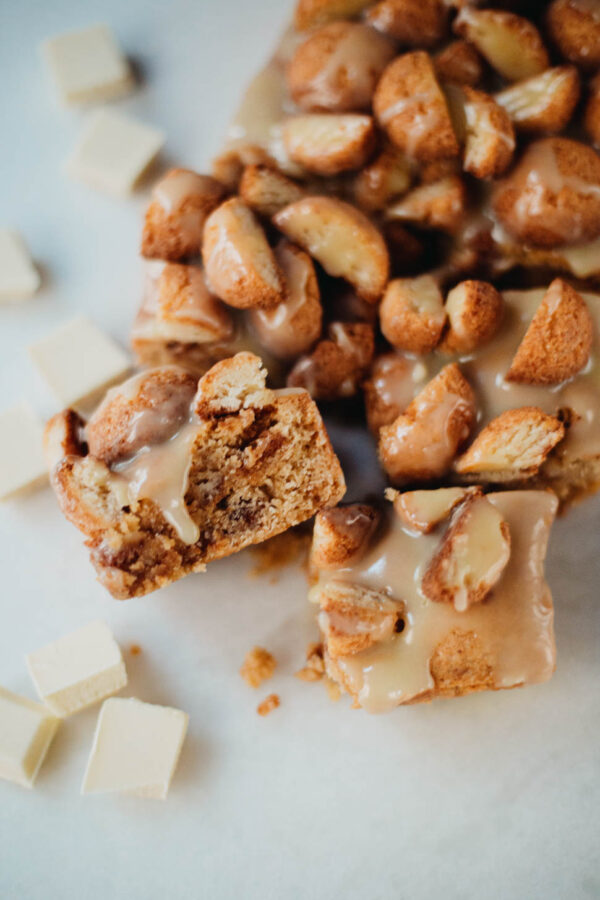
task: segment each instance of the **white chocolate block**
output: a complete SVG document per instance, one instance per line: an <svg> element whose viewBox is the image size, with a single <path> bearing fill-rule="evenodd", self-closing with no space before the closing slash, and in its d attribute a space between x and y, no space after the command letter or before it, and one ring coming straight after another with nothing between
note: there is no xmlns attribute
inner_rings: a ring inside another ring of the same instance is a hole
<svg viewBox="0 0 600 900"><path fill-rule="evenodd" d="M8 229L0 228L0 302L13 301L29 298L38 290L41 281L39 273L32 261L22 237L17 233Z"/></svg>
<svg viewBox="0 0 600 900"><path fill-rule="evenodd" d="M127 684L127 673L120 649L106 624L101 621L94 621L30 654L26 658L30 673L40 697L57 716L66 717L86 708L116 693Z"/></svg>
<svg viewBox="0 0 600 900"><path fill-rule="evenodd" d="M189 718L187 714L177 709L145 703L135 699L112 698L104 702L99 716L93 745L82 787L82 793L121 792L158 799L166 798L172 777L176 767L187 729Z"/></svg>
<svg viewBox="0 0 600 900"><path fill-rule="evenodd" d="M32 787L40 767L59 724L59 720L55 717L42 705L12 693L0 687L0 777L28 788Z"/></svg>
<svg viewBox="0 0 600 900"><path fill-rule="evenodd" d="M65 103L82 103L92 101L102 101L122 95L133 88L133 79L129 63L121 51L111 30L107 25L99 24L80 30L62 34L46 40L42 46L43 54L61 100Z"/></svg>
<svg viewBox="0 0 600 900"><path fill-rule="evenodd" d="M43 453L43 426L28 405L23 403L0 413L0 500L46 483L48 476L47 469Z"/></svg>
<svg viewBox="0 0 600 900"><path fill-rule="evenodd" d="M110 385L122 379L131 367L130 359L121 347L89 320L82 316L67 322L29 348L30 355L39 372L59 402L64 406L72 406L92 399Z"/></svg>
<svg viewBox="0 0 600 900"><path fill-rule="evenodd" d="M94 188L119 196L124 196L131 192L144 172L154 160L164 143L165 137L161 131L122 114L102 109L90 118L74 151L67 163L67 173Z"/></svg>

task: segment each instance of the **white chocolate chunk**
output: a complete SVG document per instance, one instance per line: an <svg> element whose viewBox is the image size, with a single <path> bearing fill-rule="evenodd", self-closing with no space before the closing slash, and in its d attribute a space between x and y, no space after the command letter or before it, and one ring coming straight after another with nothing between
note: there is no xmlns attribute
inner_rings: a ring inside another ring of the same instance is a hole
<svg viewBox="0 0 600 900"><path fill-rule="evenodd" d="M123 95L134 87L131 69L108 25L99 24L80 30L62 34L46 40L42 46L43 54L61 101L68 104L102 101Z"/></svg>
<svg viewBox="0 0 600 900"><path fill-rule="evenodd" d="M0 687L0 777L28 788L32 787L40 767L59 724L59 720L48 712L45 707L28 699L14 694Z"/></svg>
<svg viewBox="0 0 600 900"><path fill-rule="evenodd" d="M117 196L124 196L131 192L140 178L153 161L164 144L165 136L161 131L122 114L102 108L90 118L73 153L67 162L66 169L69 175L95 188Z"/></svg>
<svg viewBox="0 0 600 900"><path fill-rule="evenodd" d="M177 709L145 703L135 699L112 698L104 702L98 720L94 741L82 787L82 793L122 792L158 799L166 798L186 733L189 718L187 714Z"/></svg>
<svg viewBox="0 0 600 900"><path fill-rule="evenodd" d="M61 405L72 406L91 399L112 384L122 379L131 367L131 363L126 353L110 338L85 317L76 317L29 347L30 355L39 372Z"/></svg>
<svg viewBox="0 0 600 900"><path fill-rule="evenodd" d="M127 673L120 649L106 624L101 621L95 621L59 639L28 655L26 659L30 673L40 697L57 716L66 717L86 708L116 693L127 684Z"/></svg>
<svg viewBox="0 0 600 900"><path fill-rule="evenodd" d="M47 481L48 474L43 452L43 427L27 404L21 404L0 413L0 500L39 486Z"/></svg>
<svg viewBox="0 0 600 900"><path fill-rule="evenodd" d="M19 234L8 229L0 228L0 302L13 301L29 298L38 290L41 281L40 275L33 263L23 240Z"/></svg>

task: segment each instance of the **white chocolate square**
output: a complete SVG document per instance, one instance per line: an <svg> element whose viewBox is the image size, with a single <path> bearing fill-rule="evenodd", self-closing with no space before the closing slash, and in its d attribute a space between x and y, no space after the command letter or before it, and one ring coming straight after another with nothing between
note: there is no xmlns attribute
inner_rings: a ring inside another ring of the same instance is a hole
<svg viewBox="0 0 600 900"><path fill-rule="evenodd" d="M17 233L8 229L0 228L0 302L15 301L29 298L38 290L41 280L40 275L32 261L22 237Z"/></svg>
<svg viewBox="0 0 600 900"><path fill-rule="evenodd" d="M127 673L120 649L106 624L101 621L94 621L28 655L26 659L30 673L40 697L56 716L65 717L78 712L116 693L127 684Z"/></svg>
<svg viewBox="0 0 600 900"><path fill-rule="evenodd" d="M120 113L103 109L93 115L88 121L72 155L67 162L66 170L70 176L85 183L94 188L118 196L124 196L131 192L145 171L154 160L164 143L165 137L161 131Z"/></svg>
<svg viewBox="0 0 600 900"><path fill-rule="evenodd" d="M69 407L93 399L109 386L122 379L131 367L130 359L120 346L88 319L82 316L67 322L41 340L30 346L29 353L38 370L61 405Z"/></svg>
<svg viewBox="0 0 600 900"><path fill-rule="evenodd" d="M0 500L34 488L46 483L48 476L43 450L43 426L28 405L23 403L0 413Z"/></svg>
<svg viewBox="0 0 600 900"><path fill-rule="evenodd" d="M43 54L62 103L83 103L91 101L102 101L122 95L133 88L133 79L130 65L121 51L111 30L107 25L99 24L80 30L58 35L45 41L42 46Z"/></svg>
<svg viewBox="0 0 600 900"><path fill-rule="evenodd" d="M82 793L122 792L157 799L165 799L176 767L187 729L189 718L187 714L177 709L145 703L135 699L112 698L104 702L99 716L93 745L82 787Z"/></svg>
<svg viewBox="0 0 600 900"><path fill-rule="evenodd" d="M46 753L59 725L59 721L43 706L28 699L12 693L0 687L0 777L28 788L32 787Z"/></svg>

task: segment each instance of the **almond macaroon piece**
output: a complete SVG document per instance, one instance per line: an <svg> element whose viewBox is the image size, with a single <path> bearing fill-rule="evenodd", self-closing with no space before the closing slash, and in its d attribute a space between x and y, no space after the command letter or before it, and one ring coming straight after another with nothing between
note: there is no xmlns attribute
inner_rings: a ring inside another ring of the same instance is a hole
<svg viewBox="0 0 600 900"><path fill-rule="evenodd" d="M477 488L440 488L434 491L428 490L421 490L400 492L388 487L386 491L386 498L393 502L394 509L397 514L408 527L423 534L428 534L435 529L438 524L446 519L459 503L463 502Z"/></svg>
<svg viewBox="0 0 600 900"><path fill-rule="evenodd" d="M551 249L565 245L591 241L600 235L600 158L592 148L580 142L561 137L549 137L531 143L511 173L494 188L492 202L494 211L501 223L514 238L537 247Z"/></svg>
<svg viewBox="0 0 600 900"><path fill-rule="evenodd" d="M380 306L380 324L383 335L395 348L419 354L427 354L436 347L441 337L446 319L442 295L438 283L435 278L428 274L414 278L395 279L389 283Z"/></svg>
<svg viewBox="0 0 600 900"><path fill-rule="evenodd" d="M312 196L298 201L284 208L274 216L274 223L290 240L302 247L321 264L328 274L346 279L351 284L362 299L373 304L380 298L388 281L389 269L389 255L382 235L366 216L351 205L332 197Z"/></svg>
<svg viewBox="0 0 600 900"><path fill-rule="evenodd" d="M191 404L197 390L197 378L175 366L166 366L141 373L126 382L126 388L119 386L110 389L102 402L88 422L85 432L89 453L109 465L132 456L144 447L162 443L170 439L189 418Z"/></svg>
<svg viewBox="0 0 600 900"><path fill-rule="evenodd" d="M446 32L448 13L447 7L442 0L381 0L367 10L366 21L375 28L397 40L402 46L422 48L430 47L440 42Z"/></svg>
<svg viewBox="0 0 600 900"><path fill-rule="evenodd" d="M146 212L142 237L141 252L144 257L177 261L187 256L200 254L204 224L208 215L221 203L226 194L226 187L214 178L177 167L169 171L153 188L151 202Z"/></svg>
<svg viewBox="0 0 600 900"><path fill-rule="evenodd" d="M239 192L243 201L258 214L270 219L274 214L287 205L301 199L305 193L304 189L296 182L276 169L266 165L249 165L244 170L239 186Z"/></svg>
<svg viewBox="0 0 600 900"><path fill-rule="evenodd" d="M412 182L412 166L404 153L391 145L386 148L360 171L356 176L353 185L353 195L358 206L368 212L383 210L392 199L406 193Z"/></svg>
<svg viewBox="0 0 600 900"><path fill-rule="evenodd" d="M549 66L549 57L539 32L533 23L527 19L508 11L492 9L479 10L470 5L462 7L453 25L454 31L474 45L479 52L499 74L509 81L518 81L540 73Z"/></svg>
<svg viewBox="0 0 600 900"><path fill-rule="evenodd" d="M323 313L320 298L320 293L315 269L311 258L307 253L283 238L275 249L275 257L284 276L287 290L287 298L280 303L267 309L259 308L250 310L247 315L251 329L258 338L262 346L279 359L290 359L308 351L321 335Z"/></svg>
<svg viewBox="0 0 600 900"><path fill-rule="evenodd" d="M383 592L371 590L358 585L332 582L320 595L319 627L327 639L328 652L332 657L352 655L359 653L388 638L403 627L404 603L388 596Z"/></svg>
<svg viewBox="0 0 600 900"><path fill-rule="evenodd" d="M459 230L464 221L467 201L465 185L460 176L450 176L434 182L418 186L387 208L386 217L390 220L412 222L422 227L437 229L452 234Z"/></svg>
<svg viewBox="0 0 600 900"><path fill-rule="evenodd" d="M379 454L383 467L392 481L396 483L434 479L442 476L449 471L456 453L467 439L475 423L476 415L476 403L473 390L455 363L444 367L421 391L412 401L404 412L391 424L382 427L379 434Z"/></svg>
<svg viewBox="0 0 600 900"><path fill-rule="evenodd" d="M459 147L445 97L437 81L431 58L424 51L416 51L400 56L387 66L377 86L373 100L373 109L379 125L386 131L391 141L409 156L422 161L427 161L459 155Z"/></svg>
<svg viewBox="0 0 600 900"><path fill-rule="evenodd" d="M561 54L570 61L586 69L596 69L600 64L600 17L597 3L592 0L555 0L548 7L546 18L547 27L551 38Z"/></svg>
<svg viewBox="0 0 600 900"><path fill-rule="evenodd" d="M338 568L358 558L360 554L366 547L379 521L378 511L373 507L362 504L350 504L352 505L333 507L318 513L315 519L310 560L311 566L321 569Z"/></svg>
<svg viewBox="0 0 600 900"><path fill-rule="evenodd" d="M440 82L475 87L482 81L484 74L483 61L473 46L466 41L459 39L450 43L433 57L434 69Z"/></svg>
<svg viewBox="0 0 600 900"><path fill-rule="evenodd" d="M275 305L285 298L285 288L283 277L263 230L250 209L241 199L234 197L224 203L209 216L205 224L202 252L205 269L210 286L218 297L231 306L242 309Z"/></svg>
<svg viewBox="0 0 600 900"><path fill-rule="evenodd" d="M483 179L495 178L503 173L511 163L515 148L515 134L511 120L507 112L488 94L466 86L462 89L464 96L465 136L463 169L478 178Z"/></svg>
<svg viewBox="0 0 600 900"><path fill-rule="evenodd" d="M577 291L559 277L551 283L520 344L505 380L531 384L559 384L574 376L584 368L589 360L594 334L594 324L586 302Z"/></svg>
<svg viewBox="0 0 600 900"><path fill-rule="evenodd" d="M453 353L469 353L486 343L493 337L502 322L504 307L502 296L489 282L467 280L460 283L447 294L445 309L448 319L448 327L441 345L443 351Z"/></svg>
<svg viewBox="0 0 600 900"><path fill-rule="evenodd" d="M364 24L343 21L337 21L324 26L316 31L297 48L287 68L287 83L293 101L302 109L309 111L351 112L369 109L376 84L384 68L395 54L394 43L378 32Z"/></svg>
<svg viewBox="0 0 600 900"><path fill-rule="evenodd" d="M247 352L219 362L200 380L190 401L189 375L173 368L143 373L121 386L118 393L109 396L88 432L88 444L104 458L100 459L82 447L80 453L63 457L53 469L52 482L65 516L84 532L100 581L117 598L137 597L203 569L206 563L268 539L310 518L320 510L339 501L345 491L344 478L315 404L305 391L269 391L260 359ZM162 392L165 383L172 386L174 393ZM177 380L182 390L174 391ZM156 388L148 395L151 382Z"/></svg>
<svg viewBox="0 0 600 900"><path fill-rule="evenodd" d="M561 132L570 121L580 96L580 78L575 66L566 65L548 69L540 74L517 83L494 95L494 100L505 109L518 132L525 134L551 134Z"/></svg>
<svg viewBox="0 0 600 900"><path fill-rule="evenodd" d="M565 436L565 428L558 418L547 414L535 407L522 407L505 411L487 424L463 455L456 460L454 469L461 476L473 476L475 480L484 477L486 481L502 482L519 480L535 476L548 455Z"/></svg>
<svg viewBox="0 0 600 900"><path fill-rule="evenodd" d="M291 387L304 387L314 399L327 400L353 396L357 392L369 369L374 353L374 331L372 326L366 323L349 323L335 322L330 324L328 329L329 337L319 342L310 356L301 357L288 375L287 383Z"/></svg>
<svg viewBox="0 0 600 900"><path fill-rule="evenodd" d="M470 495L455 511L449 528L423 576L421 588L427 598L436 602L452 603L458 612L464 612L472 605L484 601L498 582L510 558L511 542L509 526L497 508L481 494Z"/></svg>
<svg viewBox="0 0 600 900"><path fill-rule="evenodd" d="M357 16L372 3L372 0L298 0L295 10L294 19L295 28L299 31L303 31L340 19L351 19Z"/></svg>
<svg viewBox="0 0 600 900"><path fill-rule="evenodd" d="M180 365L197 375L201 375L217 361L229 355L234 340L235 328L230 309L209 291L202 269L198 266L152 260L146 264L144 296L132 329L131 346L140 363L152 366L172 364Z"/></svg>
<svg viewBox="0 0 600 900"><path fill-rule="evenodd" d="M375 130L373 120L370 116L358 114L333 114L321 113L296 116L285 121L282 128L282 136L285 149L290 159L308 171L323 176L332 176L345 172L361 168L375 149Z"/></svg>

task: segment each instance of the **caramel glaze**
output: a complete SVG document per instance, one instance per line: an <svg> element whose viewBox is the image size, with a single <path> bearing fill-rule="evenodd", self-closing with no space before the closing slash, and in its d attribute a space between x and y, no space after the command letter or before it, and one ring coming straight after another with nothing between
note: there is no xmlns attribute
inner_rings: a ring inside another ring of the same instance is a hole
<svg viewBox="0 0 600 900"><path fill-rule="evenodd" d="M516 351L545 292L537 289L525 291L508 291L503 294L506 309L503 322L496 336L487 344L468 355L452 357L436 351L419 359L418 379L402 379L390 364L388 370L379 371L372 383L387 403L395 403L405 409L408 385L414 396L449 361L456 360L473 388L477 399L478 419L473 437L493 418L506 410L526 406L535 406L552 415L564 409L574 412L567 434L555 452L564 462L592 458L600 454L600 296L593 294L583 294L596 326L592 353L586 368L571 380L553 387L522 384L506 381L505 377ZM398 353L399 357L414 360L409 354Z"/></svg>
<svg viewBox="0 0 600 900"><path fill-rule="evenodd" d="M459 612L453 604L429 601L421 589L422 577L448 526L448 519L431 534L423 535L408 529L391 509L387 511L383 525L359 559L334 571L321 571L310 598L317 602L327 587L351 584L375 591L402 603L404 627L400 633L395 632L364 651L335 659L329 663L330 672L340 680L362 707L373 713L384 712L396 706L432 696L436 686L430 670L430 663L435 650L455 630L475 636L481 653L492 669L494 689L508 688L547 681L555 669L552 598L544 577L543 565L550 528L557 508L556 498L548 491L511 491L487 496L508 524L511 538L510 558L496 586L484 601ZM320 624L326 634L326 613L321 612Z"/></svg>

